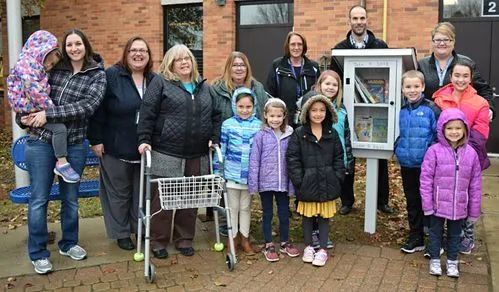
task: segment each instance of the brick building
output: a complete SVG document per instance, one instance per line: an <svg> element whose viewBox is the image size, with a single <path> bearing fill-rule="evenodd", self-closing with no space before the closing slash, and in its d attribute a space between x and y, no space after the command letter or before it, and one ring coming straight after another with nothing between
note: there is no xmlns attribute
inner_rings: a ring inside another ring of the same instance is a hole
<svg viewBox="0 0 499 292"><path fill-rule="evenodd" d="M221 73L226 56L232 51L237 49L246 53L249 57L255 72L255 76L262 80L272 59L282 55L282 44L286 33L293 29L304 34L307 38L309 50L308 56L317 61L324 55L329 55L332 46L343 39L349 29L347 18L349 8L354 4L364 3L368 12L368 25L378 38L384 38L390 47L415 47L419 58L430 53L430 32L437 22L441 20L462 2L453 0L414 0L398 1L376 0L282 0L250 1L218 0L154 0L132 1L115 0L101 1L94 0L82 1L46 0L44 8L40 10L39 22L41 28L51 31L58 37L62 37L65 31L73 27L78 27L87 33L96 51L102 55L107 67L118 60L126 40L133 35L141 35L150 43L156 69L159 64L166 49L174 43L180 41L185 43L192 48L202 65L203 76L210 81ZM3 55L7 56L5 1L1 1L2 9ZM282 14L279 19L264 19L258 15L278 6ZM0 125L10 125L9 113L4 98L4 112L0 118ZM457 47L466 43L458 33ZM453 14L449 19L459 21ZM482 71L484 76L489 77L489 72ZM469 2L479 2L488 0L471 0ZM469 52L464 53L478 59ZM489 68L492 60L489 56ZM386 10L386 18L382 17ZM4 57L4 63L9 59Z"/></svg>

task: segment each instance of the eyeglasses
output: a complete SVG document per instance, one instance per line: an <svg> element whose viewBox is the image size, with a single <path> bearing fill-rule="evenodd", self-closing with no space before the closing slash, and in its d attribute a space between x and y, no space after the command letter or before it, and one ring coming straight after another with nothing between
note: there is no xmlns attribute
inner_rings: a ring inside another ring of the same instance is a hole
<svg viewBox="0 0 499 292"><path fill-rule="evenodd" d="M175 59L174 62L178 63L182 63L183 61L187 62L191 61L191 58L189 56L185 56L187 57L179 58Z"/></svg>
<svg viewBox="0 0 499 292"><path fill-rule="evenodd" d="M439 44L442 43L447 45L448 44L452 42L454 40L450 39L446 38L447 39L434 39L431 41L435 44Z"/></svg>
<svg viewBox="0 0 499 292"><path fill-rule="evenodd" d="M129 53L135 54L140 53L140 54L144 54L148 53L148 50L146 49L134 49L136 48L128 50Z"/></svg>
<svg viewBox="0 0 499 292"><path fill-rule="evenodd" d="M234 63L232 66L232 68L245 68L247 67L246 64L243 63L237 64Z"/></svg>

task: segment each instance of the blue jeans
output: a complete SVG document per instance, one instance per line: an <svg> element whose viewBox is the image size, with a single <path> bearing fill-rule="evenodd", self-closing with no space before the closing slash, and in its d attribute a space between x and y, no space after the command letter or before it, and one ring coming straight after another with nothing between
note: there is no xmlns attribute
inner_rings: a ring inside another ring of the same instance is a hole
<svg viewBox="0 0 499 292"><path fill-rule="evenodd" d="M273 207L273 200L275 196L277 206L277 210L279 221L279 233L281 242L287 242L289 238L289 198L287 192L277 192L270 191L266 192L260 192L261 201L263 212L263 216L262 225L264 237L265 242L268 243L272 242L272 229Z"/></svg>
<svg viewBox="0 0 499 292"><path fill-rule="evenodd" d="M50 253L47 249L48 234L47 221L47 213L48 199L54 178L54 170L56 159L52 145L39 140L30 138L26 144L25 155L32 191L28 207L28 248L29 256L32 261L49 257ZM60 250L66 251L78 243L78 195L79 183L69 184L60 179L59 182L61 197L61 210L60 217L62 233L62 237L58 244ZM87 150L83 144L69 145L67 158L73 169L81 176L84 168Z"/></svg>
<svg viewBox="0 0 499 292"><path fill-rule="evenodd" d="M440 250L442 242L443 230L444 225L447 220L447 256L448 260L457 260L459 248L461 229L462 220L450 220L432 215L428 217L430 217L429 244L428 249L431 259L440 259Z"/></svg>

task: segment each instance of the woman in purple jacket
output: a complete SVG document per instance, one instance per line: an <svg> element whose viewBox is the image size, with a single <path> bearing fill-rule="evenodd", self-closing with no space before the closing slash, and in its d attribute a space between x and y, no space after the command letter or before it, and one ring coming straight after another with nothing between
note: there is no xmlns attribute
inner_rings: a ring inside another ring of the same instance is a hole
<svg viewBox="0 0 499 292"><path fill-rule="evenodd" d="M294 189L287 175L287 165L285 156L289 139L293 131L291 127L287 125L287 111L285 103L281 99L275 98L271 98L266 103L264 109L264 128L254 136L250 157L249 172L248 181L250 194L260 193L263 213L262 227L266 244L263 252L267 260L271 262L277 261L280 259L272 240L273 197L276 200L279 220L280 248L280 252L286 254L291 257L295 257L299 256L299 251L288 242L289 236L289 219L288 215L289 205L289 199L288 194L294 194Z"/></svg>
<svg viewBox="0 0 499 292"><path fill-rule="evenodd" d="M469 132L469 126L463 112L455 108L442 111L437 124L437 133L439 142L430 147L425 155L421 170L420 185L420 190L424 215L430 216L429 252L430 256L430 274L438 276L442 274L440 259L440 250L444 224L447 219L447 277L459 277L458 263L457 259L462 221L466 218L474 223L480 215L482 185L481 180L481 169L478 156L473 148L468 144Z"/></svg>

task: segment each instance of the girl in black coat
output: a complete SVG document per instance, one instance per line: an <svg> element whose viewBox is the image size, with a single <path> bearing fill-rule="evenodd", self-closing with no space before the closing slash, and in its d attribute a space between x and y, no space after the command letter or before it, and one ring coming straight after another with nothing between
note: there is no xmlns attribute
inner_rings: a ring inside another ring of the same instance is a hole
<svg viewBox="0 0 499 292"><path fill-rule="evenodd" d="M339 198L341 191L341 184L345 175L345 167L343 161L343 149L337 132L332 128L332 124L337 121L337 116L329 99L322 95L317 95L310 98L303 106L299 121L304 125L295 130L290 139L286 155L288 166L288 174L296 190L296 196L298 201L297 212L302 215L302 225L306 247L304 251L303 261L318 266L324 266L328 258L328 254L326 249L329 230L329 218L333 217L336 211L335 199ZM319 218L320 248L317 253L312 246L313 217Z"/></svg>

